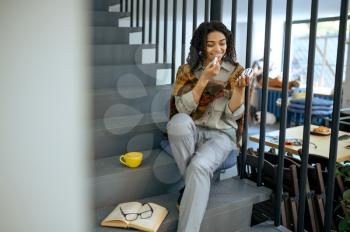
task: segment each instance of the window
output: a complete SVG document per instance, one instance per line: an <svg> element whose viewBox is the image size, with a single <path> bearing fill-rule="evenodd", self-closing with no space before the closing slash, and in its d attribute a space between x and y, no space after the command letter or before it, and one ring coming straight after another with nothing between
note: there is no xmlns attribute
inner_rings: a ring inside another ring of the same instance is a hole
<svg viewBox="0 0 350 232"><path fill-rule="evenodd" d="M314 77L314 93L329 94L333 91L335 79L337 52L338 36L339 20L334 18L319 20L317 27L317 32L315 56ZM302 87L306 86L307 63L308 57L309 35L310 26L309 22L299 21L292 24L291 67L291 79L299 79ZM346 45L345 57L345 61L344 65L346 65L347 51L347 47ZM347 36L348 38L349 24L348 22ZM345 79L345 67L343 78Z"/></svg>

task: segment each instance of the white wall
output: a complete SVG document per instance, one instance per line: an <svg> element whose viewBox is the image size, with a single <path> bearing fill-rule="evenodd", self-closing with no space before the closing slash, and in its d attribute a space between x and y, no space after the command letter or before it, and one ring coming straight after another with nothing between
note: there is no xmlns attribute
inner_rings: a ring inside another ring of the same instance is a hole
<svg viewBox="0 0 350 232"><path fill-rule="evenodd" d="M0 103L1 107L0 138L0 232L19 232L23 231L36 232L84 232L89 231L92 220L89 213L90 205L90 189L88 185L88 161L90 152L89 147L90 142L88 124L89 107L88 86L89 74L87 70L89 58L88 38L90 34L87 27L89 10L84 0L74 1L67 0L55 1L32 1L6 0L0 2L0 26L1 30L0 51Z"/></svg>

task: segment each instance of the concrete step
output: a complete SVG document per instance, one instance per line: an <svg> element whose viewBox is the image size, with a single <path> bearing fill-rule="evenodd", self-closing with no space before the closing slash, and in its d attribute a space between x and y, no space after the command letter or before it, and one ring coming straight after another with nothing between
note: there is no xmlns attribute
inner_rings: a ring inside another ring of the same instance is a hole
<svg viewBox="0 0 350 232"><path fill-rule="evenodd" d="M100 66L94 66L92 70L93 76L93 89L117 88L117 84L121 83L125 86L136 86L141 84L144 86L152 86L170 84L171 82L171 64L141 64L137 65L122 65Z"/></svg>
<svg viewBox="0 0 350 232"><path fill-rule="evenodd" d="M142 44L142 28L121 28L109 26L96 26L94 27L93 28L93 44Z"/></svg>
<svg viewBox="0 0 350 232"><path fill-rule="evenodd" d="M131 25L131 19L130 14L129 12L129 16L121 17L119 18L118 23L118 27L130 27ZM111 13L120 13L120 4L115 4L117 5L112 5L108 7L108 12ZM125 13L127 12L122 12Z"/></svg>
<svg viewBox="0 0 350 232"><path fill-rule="evenodd" d="M264 187L256 187L256 183L251 182L247 180L241 180L235 177L236 178L229 179L215 183L212 187L207 208L201 227L201 232L216 232L239 231L249 228L253 204L267 200L272 191ZM169 213L160 227L158 231L161 232L165 232L176 231L178 220L178 211L175 205L179 193L170 193L165 195L156 196L139 200L141 202L153 202L162 205L168 209ZM110 207L99 208L96 213L96 217L95 232L103 232L112 231L112 228L102 227L99 226L100 222L108 215L119 202ZM113 228L113 231L128 231L123 229Z"/></svg>
<svg viewBox="0 0 350 232"><path fill-rule="evenodd" d="M267 221L260 224L253 226L253 227L242 230L239 230L239 232L290 232L290 230L282 226L275 227L273 221Z"/></svg>
<svg viewBox="0 0 350 232"><path fill-rule="evenodd" d="M119 6L120 0L94 0L93 3L92 9L98 11L107 11L109 8L109 6L117 5L118 4Z"/></svg>
<svg viewBox="0 0 350 232"><path fill-rule="evenodd" d="M107 89L95 90L94 93L93 103L94 107L94 112L93 119L101 119L107 117L112 117L116 114L121 110L120 104L128 106L136 110L141 113L164 112L165 117L168 115L169 101L171 93L172 85L156 86L143 86L141 85L133 87L124 87L122 83L114 89Z"/></svg>
<svg viewBox="0 0 350 232"><path fill-rule="evenodd" d="M155 63L155 45L150 44L144 45L124 45L119 44L115 45L93 45L93 65L113 65L134 64L146 64Z"/></svg>
<svg viewBox="0 0 350 232"><path fill-rule="evenodd" d="M126 18L130 18L130 13L128 12L118 12L98 11L94 11L91 16L92 20L92 26L119 26L119 20L123 21L125 17Z"/></svg>
<svg viewBox="0 0 350 232"><path fill-rule="evenodd" d="M121 12L121 8L120 4L114 4L116 5L111 5L108 7L108 11L111 12Z"/></svg>
<svg viewBox="0 0 350 232"><path fill-rule="evenodd" d="M146 114L143 114L126 105L119 104L115 107L116 111L114 117L108 117L94 121L94 131L93 135L94 143L94 158L97 159L111 156L129 151L152 149L160 147L160 141L165 138L163 136L168 119L167 115L163 112L154 112Z"/></svg>
<svg viewBox="0 0 350 232"><path fill-rule="evenodd" d="M94 161L94 175L93 179L95 208L99 208L116 204L123 201L130 201L134 199L139 199L155 195L164 194L164 193L177 191L180 188L176 186L181 183L181 177L175 163L172 158L163 151L155 149L153 150L143 151L144 157L142 164L137 168L131 169L119 163L119 155Z"/></svg>

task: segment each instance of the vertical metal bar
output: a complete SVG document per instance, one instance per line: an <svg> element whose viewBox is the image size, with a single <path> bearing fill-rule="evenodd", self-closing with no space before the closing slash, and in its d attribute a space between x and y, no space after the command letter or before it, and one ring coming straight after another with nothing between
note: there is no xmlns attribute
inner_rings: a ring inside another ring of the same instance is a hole
<svg viewBox="0 0 350 232"><path fill-rule="evenodd" d="M171 83L174 83L175 79L175 74L176 50L176 30L177 12L177 0L173 0L173 28L172 39L173 37L172 44L172 62L171 67L172 65L172 70Z"/></svg>
<svg viewBox="0 0 350 232"><path fill-rule="evenodd" d="M167 33L168 29L167 31L168 17L168 0L164 0L165 3L164 8L164 31L163 54L163 62L166 63L167 61Z"/></svg>
<svg viewBox="0 0 350 232"><path fill-rule="evenodd" d="M209 0L205 0L205 20L204 18L205 22L207 22L209 21Z"/></svg>
<svg viewBox="0 0 350 232"><path fill-rule="evenodd" d="M123 4L124 0L120 0L120 12L124 12L123 10L124 2Z"/></svg>
<svg viewBox="0 0 350 232"><path fill-rule="evenodd" d="M210 7L210 21L216 20L217 21L222 21L222 2L223 4L222 0L211 0Z"/></svg>
<svg viewBox="0 0 350 232"><path fill-rule="evenodd" d="M157 0L156 13L156 59L155 59L157 64L158 62L159 64L159 39L160 23L160 0Z"/></svg>
<svg viewBox="0 0 350 232"><path fill-rule="evenodd" d="M140 0L137 0L136 11L136 26L139 27L140 25L140 16L139 18L140 10Z"/></svg>
<svg viewBox="0 0 350 232"><path fill-rule="evenodd" d="M129 12L129 0L125 0L125 11L128 12Z"/></svg>
<svg viewBox="0 0 350 232"><path fill-rule="evenodd" d="M193 24L192 33L194 32L197 26L197 12L198 4L198 0L193 0Z"/></svg>
<svg viewBox="0 0 350 232"><path fill-rule="evenodd" d="M153 30L152 32L153 18L153 0L149 0L149 43L152 43L152 36Z"/></svg>
<svg viewBox="0 0 350 232"><path fill-rule="evenodd" d="M266 0L266 10L265 33L264 55L263 72L263 83L262 87L261 120L260 125L259 148L259 155L258 170L257 185L261 187L262 181L262 173L264 161L265 139L265 134L266 114L267 108L268 86L269 65L270 55L270 46L271 30L271 26L272 0Z"/></svg>
<svg viewBox="0 0 350 232"><path fill-rule="evenodd" d="M186 37L186 22L187 4L187 0L183 0L182 15L182 32L181 51L181 64L184 64L185 62L185 55Z"/></svg>
<svg viewBox="0 0 350 232"><path fill-rule="evenodd" d="M143 0L142 5L142 42L144 45L145 41L145 28L146 24L145 20L146 14L146 0Z"/></svg>
<svg viewBox="0 0 350 232"><path fill-rule="evenodd" d="M131 0L131 23L130 24L132 28L134 25L134 0Z"/></svg>
<svg viewBox="0 0 350 232"><path fill-rule="evenodd" d="M276 204L274 214L274 225L278 226L282 223L280 222L281 214L281 206L283 187L282 189L283 181L283 171L284 163L285 143L287 111L288 87L289 76L289 72L291 40L292 21L293 7L293 0L287 0L286 7L286 15L285 32L284 39L285 37L284 46L283 72L282 91L282 99L280 115L280 130L279 137L278 160L279 160L278 165L277 177L276 188Z"/></svg>
<svg viewBox="0 0 350 232"><path fill-rule="evenodd" d="M310 132L311 117L312 103L313 92L314 72L315 54L316 38L317 28L318 6L318 0L312 0L311 11L310 28L310 32L308 56L307 76L306 97L305 101L304 122L303 135L302 152L300 172L300 180L298 218L299 219L297 229L298 227L298 231L304 231L305 200L306 196L306 188L307 168L309 152Z"/></svg>
<svg viewBox="0 0 350 232"><path fill-rule="evenodd" d="M244 124L244 128L243 132L242 143L240 159L241 164L240 167L241 168L240 173L240 177L242 180L245 176L246 151L247 151L248 132L249 108L249 86L247 86L245 90L245 101ZM252 36L253 20L253 16L254 0L249 0L248 2L248 6L247 27L247 37L246 52L246 56L245 67L249 67L251 62L252 44Z"/></svg>
<svg viewBox="0 0 350 232"><path fill-rule="evenodd" d="M347 18L348 10L348 0L342 0L341 3L339 30L338 40L337 57L336 68L334 94L333 105L332 122L331 139L329 155L328 172L327 182L326 199L324 227L324 231L330 231L331 227L333 207L334 184L335 176L335 167L337 155L338 136L339 126L340 109L341 101L342 83L344 63L344 55L346 43Z"/></svg>
<svg viewBox="0 0 350 232"><path fill-rule="evenodd" d="M231 18L231 30L234 46L235 48L236 44L236 33L237 17L237 0L232 0ZM247 68L247 64L246 62L246 66ZM250 4L250 1L249 2ZM249 9L249 6L248 7ZM248 11L249 13L249 10ZM249 19L249 16L248 17ZM250 66L250 63L249 64Z"/></svg>
<svg viewBox="0 0 350 232"><path fill-rule="evenodd" d="M248 0L248 7L247 26L247 34L246 39L247 37L246 51L246 55L245 66L248 67L251 65L252 44L253 23L253 14L254 4L254 0ZM236 0L234 1L237 2Z"/></svg>

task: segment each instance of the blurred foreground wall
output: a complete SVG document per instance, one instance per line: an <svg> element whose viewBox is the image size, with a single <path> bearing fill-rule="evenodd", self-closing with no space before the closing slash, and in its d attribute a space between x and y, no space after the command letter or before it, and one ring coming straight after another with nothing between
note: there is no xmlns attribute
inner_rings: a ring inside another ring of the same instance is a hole
<svg viewBox="0 0 350 232"><path fill-rule="evenodd" d="M89 59L88 48L88 1L80 0L41 1L37 0L22 1L16 0L0 0L0 26L1 30L0 49L0 231L5 232L29 231L38 232L81 232L89 231L90 215L90 190L88 180L88 161L90 154L88 131L89 110L88 93L89 81L88 64Z"/></svg>

